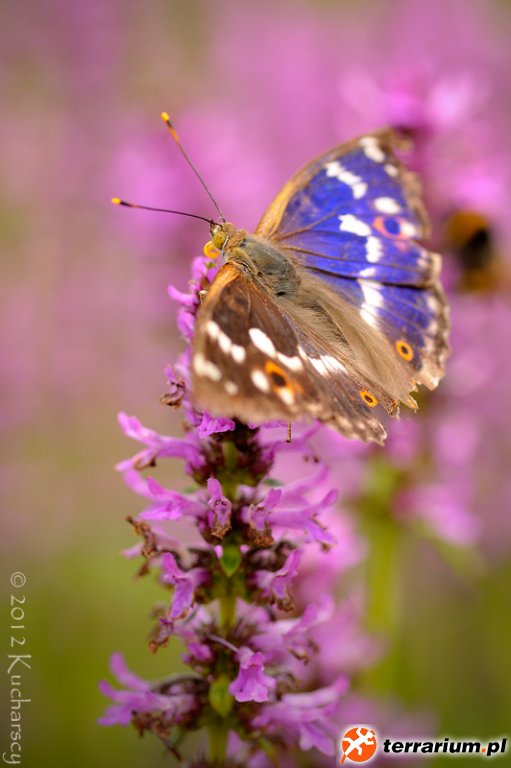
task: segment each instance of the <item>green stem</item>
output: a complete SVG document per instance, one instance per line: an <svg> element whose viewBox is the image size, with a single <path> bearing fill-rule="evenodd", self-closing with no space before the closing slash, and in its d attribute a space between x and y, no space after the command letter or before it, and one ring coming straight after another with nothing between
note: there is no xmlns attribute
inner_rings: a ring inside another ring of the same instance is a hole
<svg viewBox="0 0 511 768"><path fill-rule="evenodd" d="M237 474L238 456L238 452L236 447L233 442L227 441L224 445L225 472L221 479L223 490L227 498L234 502L236 498L238 482Z"/></svg>
<svg viewBox="0 0 511 768"><path fill-rule="evenodd" d="M225 575L223 587L219 592L223 592L219 598L219 617L220 627L225 634L234 626L236 618L236 596L233 581L230 577L234 574ZM229 726L224 718L217 718L209 728L210 758L211 762L220 766L225 764L229 731ZM238 452L235 445L231 442L225 442L224 447L225 472L221 478L223 492L231 502L235 502L237 494L238 482L237 472L238 458Z"/></svg>
<svg viewBox="0 0 511 768"><path fill-rule="evenodd" d="M389 650L380 663L370 669L365 677L371 688L386 692L393 689L396 683L396 677L399 673L399 630L402 617L402 553L403 533L393 520L382 518L371 521L368 527L368 535L370 542L370 548L366 564L367 606L367 619L370 630L375 631L391 643Z"/></svg>
<svg viewBox="0 0 511 768"><path fill-rule="evenodd" d="M227 594L220 598L220 625L222 629L228 630L235 624L235 618L236 598L235 594Z"/></svg>
<svg viewBox="0 0 511 768"><path fill-rule="evenodd" d="M393 521L386 519L369 526L370 549L367 564L368 603L367 609L368 621L375 630L390 633L396 628L400 618L401 586L401 545L402 533Z"/></svg>
<svg viewBox="0 0 511 768"><path fill-rule="evenodd" d="M220 765L225 764L227 749L227 742L229 731L228 727L224 721L220 719L210 726L209 731L210 757L211 761Z"/></svg>

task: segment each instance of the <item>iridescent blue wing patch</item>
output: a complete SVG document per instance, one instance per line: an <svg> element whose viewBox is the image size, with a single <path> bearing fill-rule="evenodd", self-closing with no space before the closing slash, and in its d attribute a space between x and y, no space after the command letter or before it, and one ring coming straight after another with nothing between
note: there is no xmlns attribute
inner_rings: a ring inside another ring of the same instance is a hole
<svg viewBox="0 0 511 768"><path fill-rule="evenodd" d="M406 286L383 284L363 279L354 280L325 274L324 279L344 299L358 308L363 319L371 326L383 333L393 344L399 355L408 362L417 374L419 380L431 389L436 387L440 378L443 374L443 366L447 348L446 338L448 330L448 323L443 292L435 286L423 289Z"/></svg>
<svg viewBox="0 0 511 768"><path fill-rule="evenodd" d="M341 146L314 160L292 178L266 211L256 231L302 263L308 271L320 278L343 298L358 309L365 322L385 335L401 358L410 364L418 381L434 388L442 375L447 351L448 316L446 302L439 284L440 257L419 243L428 237L429 229L416 177L405 168L395 155L394 148L399 141L392 132L386 131L363 137Z"/></svg>

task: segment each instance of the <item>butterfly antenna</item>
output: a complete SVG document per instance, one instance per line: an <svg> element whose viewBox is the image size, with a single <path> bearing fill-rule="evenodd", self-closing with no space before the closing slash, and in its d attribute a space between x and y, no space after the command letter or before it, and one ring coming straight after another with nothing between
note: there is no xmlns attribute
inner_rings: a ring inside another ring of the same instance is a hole
<svg viewBox="0 0 511 768"><path fill-rule="evenodd" d="M213 220L202 216L191 213L170 209L148 206L134 203L123 200L117 197L113 197L110 201L114 204L131 208L160 212L170 213L190 217L204 221L211 225L216 224Z"/></svg>
<svg viewBox="0 0 511 768"><path fill-rule="evenodd" d="M218 204L204 180L191 160L183 146L179 137L167 113L162 111L161 116L166 124L171 134L183 156L211 200L219 215L221 221L225 222L226 220L224 215Z"/></svg>

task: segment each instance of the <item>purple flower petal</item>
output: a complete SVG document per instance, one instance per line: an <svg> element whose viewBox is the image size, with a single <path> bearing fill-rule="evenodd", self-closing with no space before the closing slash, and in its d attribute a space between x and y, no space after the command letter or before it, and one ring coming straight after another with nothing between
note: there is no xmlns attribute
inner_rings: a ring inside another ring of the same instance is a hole
<svg viewBox="0 0 511 768"><path fill-rule="evenodd" d="M123 655L120 653L116 653L112 655L110 662L111 672L123 686L134 690L147 691L150 687L148 683L133 673L127 668Z"/></svg>
<svg viewBox="0 0 511 768"><path fill-rule="evenodd" d="M162 563L163 581L174 586L174 593L171 601L170 618L175 619L184 616L189 610L195 598L195 590L209 580L210 576L209 572L203 568L193 568L187 571L180 570L175 558L171 553L165 552L162 558Z"/></svg>
<svg viewBox="0 0 511 768"><path fill-rule="evenodd" d="M169 284L167 289L169 297L184 307L191 308L196 308L198 305L198 300L196 294L185 293L180 291L176 288L173 285Z"/></svg>
<svg viewBox="0 0 511 768"><path fill-rule="evenodd" d="M264 596L271 598L279 602L289 601L289 587L292 580L296 575L301 558L301 551L296 549L289 554L283 567L277 571L261 570L255 572L253 576L254 583Z"/></svg>
<svg viewBox="0 0 511 768"><path fill-rule="evenodd" d="M221 417L211 417L206 411L203 412L202 419L198 427L198 432L197 432L199 439L203 439L215 433L221 433L235 430L235 423L232 419Z"/></svg>
<svg viewBox="0 0 511 768"><path fill-rule="evenodd" d="M231 521L232 503L223 495L221 486L219 482L216 478L210 477L207 482L207 486L210 497L208 505L213 512L212 519L210 519L210 527L215 535L222 539L231 527Z"/></svg>
<svg viewBox="0 0 511 768"><path fill-rule="evenodd" d="M238 675L234 681L230 684L229 690L238 702L245 702L249 701L262 702L268 701L271 692L275 689L276 681L273 677L264 673L264 657L262 653L253 651L246 647L242 647L238 653L238 658L240 663L240 667Z"/></svg>

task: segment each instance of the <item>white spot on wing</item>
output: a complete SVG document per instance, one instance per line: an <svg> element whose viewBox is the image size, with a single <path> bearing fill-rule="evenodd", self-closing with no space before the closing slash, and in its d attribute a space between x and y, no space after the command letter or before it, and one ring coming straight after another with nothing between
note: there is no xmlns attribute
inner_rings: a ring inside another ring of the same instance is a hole
<svg viewBox="0 0 511 768"><path fill-rule="evenodd" d="M325 364L321 358L311 358L313 357L309 358L311 363L318 372L322 375L327 375L328 371Z"/></svg>
<svg viewBox="0 0 511 768"><path fill-rule="evenodd" d="M290 357L278 352L277 353L277 357L280 362L291 370L295 371L299 371L303 368L303 364L299 356Z"/></svg>
<svg viewBox="0 0 511 768"><path fill-rule="evenodd" d="M436 295L434 294L429 293L427 294L426 295L426 303L428 307L432 310L436 312L439 308L440 307L440 303Z"/></svg>
<svg viewBox="0 0 511 768"><path fill-rule="evenodd" d="M262 371L258 370L253 370L251 373L251 377L252 381L256 387L260 390L264 392L269 392L270 387L268 380L266 376Z"/></svg>
<svg viewBox="0 0 511 768"><path fill-rule="evenodd" d="M198 376L208 378L216 382L220 381L222 377L220 369L212 362L206 359L202 353L197 353L194 358L193 365L194 369Z"/></svg>
<svg viewBox="0 0 511 768"><path fill-rule="evenodd" d="M293 404L295 400L293 392L286 388L277 388L277 393L281 399L285 404L289 406Z"/></svg>
<svg viewBox="0 0 511 768"><path fill-rule="evenodd" d="M417 235L417 231L415 226L411 222L407 221L402 221L400 228L400 234L411 238Z"/></svg>
<svg viewBox="0 0 511 768"><path fill-rule="evenodd" d="M399 173L398 168L394 165L390 163L388 163L384 165L384 169L387 174L392 177L396 177Z"/></svg>
<svg viewBox="0 0 511 768"><path fill-rule="evenodd" d="M221 330L217 323L211 320L209 320L206 324L205 330L212 340L217 340Z"/></svg>
<svg viewBox="0 0 511 768"><path fill-rule="evenodd" d="M231 355L235 362L240 364L244 362L246 358L246 350L240 345L233 344L231 350Z"/></svg>
<svg viewBox="0 0 511 768"><path fill-rule="evenodd" d="M363 304L360 311L360 315L365 322L369 325L374 328L379 328L378 323L376 318L372 312L368 309L368 305Z"/></svg>
<svg viewBox="0 0 511 768"><path fill-rule="evenodd" d="M334 371L346 372L346 367L331 355L322 355L318 358L309 358L310 362L314 367L322 376L326 376Z"/></svg>
<svg viewBox="0 0 511 768"><path fill-rule="evenodd" d="M345 366L339 361L331 355L322 355L321 359L327 367L335 370L345 372L346 370Z"/></svg>
<svg viewBox="0 0 511 768"><path fill-rule="evenodd" d="M255 327L249 329L249 335L253 344L262 352L266 355L273 358L276 356L276 350L274 345L270 338L260 329Z"/></svg>
<svg viewBox="0 0 511 768"><path fill-rule="evenodd" d="M207 334L212 340L217 342L222 352L227 355L230 354L235 361L235 362L240 363L244 362L246 355L245 349L241 346L233 343L231 338L227 334L221 330L220 326L216 322L209 320L206 324L205 329Z"/></svg>
<svg viewBox="0 0 511 768"><path fill-rule="evenodd" d="M340 226L340 230L364 237L371 235L372 230L367 224L351 214L347 214L339 216Z"/></svg>
<svg viewBox="0 0 511 768"><path fill-rule="evenodd" d="M397 201L390 197L380 197L374 200L374 206L376 210L382 213L387 214L398 214L401 210L401 206L397 202Z"/></svg>
<svg viewBox="0 0 511 768"><path fill-rule="evenodd" d="M364 303L379 307L383 306L383 300L379 286L378 288L375 284L362 279L360 279L357 281L360 286L363 294L364 299Z"/></svg>
<svg viewBox="0 0 511 768"><path fill-rule="evenodd" d="M351 188L355 199L359 199L364 196L367 190L367 185L362 178L343 167L339 161L333 161L325 165L327 176L336 178L341 182L347 185Z"/></svg>
<svg viewBox="0 0 511 768"><path fill-rule="evenodd" d="M379 163L383 162L386 156L384 152L379 145L377 139L371 136L363 137L359 142L362 147L367 158Z"/></svg>
<svg viewBox="0 0 511 768"><path fill-rule="evenodd" d="M223 331L219 330L218 339L218 343L221 349L225 354L229 354L232 350L233 342Z"/></svg>
<svg viewBox="0 0 511 768"><path fill-rule="evenodd" d="M372 263L378 262L383 255L383 249L381 241L376 237L372 236L368 238L366 245L366 250L367 260Z"/></svg>
<svg viewBox="0 0 511 768"><path fill-rule="evenodd" d="M360 313L365 322L374 327L378 327L378 323L374 313L374 308L378 308L383 306L383 299L379 289L376 285L363 279L357 281L360 286L362 291L364 300L361 306Z"/></svg>
<svg viewBox="0 0 511 768"><path fill-rule="evenodd" d="M238 386L233 382L229 380L228 380L224 382L224 387L227 393L231 396L235 396L238 392Z"/></svg>

